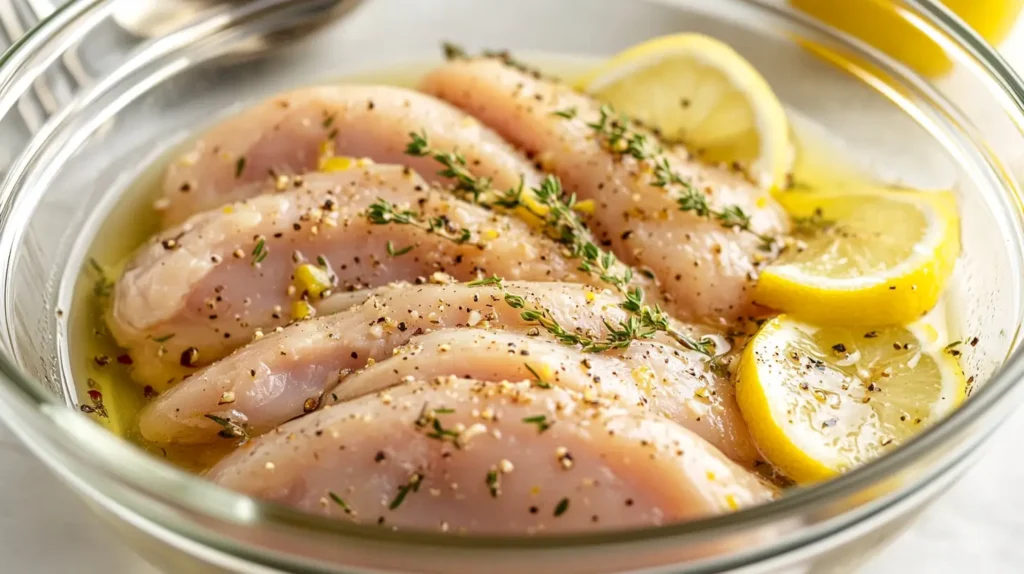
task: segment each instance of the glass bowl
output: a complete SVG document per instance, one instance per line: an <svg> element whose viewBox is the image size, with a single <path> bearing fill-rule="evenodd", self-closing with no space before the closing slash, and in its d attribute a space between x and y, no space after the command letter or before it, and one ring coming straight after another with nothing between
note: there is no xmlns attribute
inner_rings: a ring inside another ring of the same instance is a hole
<svg viewBox="0 0 1024 574"><path fill-rule="evenodd" d="M73 0L15 44L0 60L0 165L5 169L0 194L0 341L0 417L142 555L171 571L442 572L592 572L833 571L854 568L904 527L974 459L979 446L1019 401L1023 363L1018 353L1024 237L1019 183L1024 165L1024 86L991 49L935 2L892 0L897 12L945 51L954 68L939 79L926 79L859 41L809 20L781 1L518 0L366 0L329 25L333 0L258 0L218 4L184 26L147 39L117 23L113 0ZM955 189L961 202L964 251L953 287L964 334L981 336L964 360L976 388L964 407L893 453L823 485L790 490L777 502L723 516L657 528L569 536L496 538L399 532L329 521L231 493L165 463L102 428L79 410L80 400L67 374L75 367L65 345L71 335L69 313L89 252L105 241L126 241L131 224L97 233L97 221L150 202L146 192L123 193L158 159L204 124L287 87L321 82L401 64L436 60L442 38L477 48L508 47L530 58L541 52L560 55L550 61L606 55L653 36L680 31L702 32L727 41L759 69L800 124L824 127L836 152L888 182ZM76 91L67 71L80 58L90 82ZM56 101L43 101L41 86L49 86Z"/></svg>

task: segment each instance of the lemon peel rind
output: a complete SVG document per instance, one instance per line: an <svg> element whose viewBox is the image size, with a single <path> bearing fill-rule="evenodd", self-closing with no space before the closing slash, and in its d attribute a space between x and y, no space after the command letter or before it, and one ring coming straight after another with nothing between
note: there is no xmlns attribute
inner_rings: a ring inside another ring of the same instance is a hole
<svg viewBox="0 0 1024 574"><path fill-rule="evenodd" d="M825 204L832 197L878 194L890 199L928 207L929 231L919 244L915 256L896 265L885 276L873 277L831 278L806 274L795 264L771 264L763 270L755 287L753 298L758 304L781 311L801 320L828 325L865 326L899 325L918 320L938 303L946 283L952 274L960 251L959 230L955 198L951 192L934 192L899 190L862 191L817 193ZM782 200L795 216L809 215L808 210L793 210L793 202Z"/></svg>

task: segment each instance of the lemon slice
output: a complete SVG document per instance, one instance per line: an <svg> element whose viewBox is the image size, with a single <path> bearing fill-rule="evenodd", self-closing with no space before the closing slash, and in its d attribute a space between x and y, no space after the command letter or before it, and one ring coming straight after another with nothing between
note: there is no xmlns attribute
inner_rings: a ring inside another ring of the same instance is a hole
<svg viewBox="0 0 1024 574"><path fill-rule="evenodd" d="M790 142L788 124L783 107L767 83L747 61L728 46L712 38L696 34L679 34L655 39L630 48L601 65L577 82L578 88L613 106L617 110L658 129L667 140L683 142L702 159L711 162L739 162L757 182L766 188L783 188L793 160L793 147Z"/></svg>
<svg viewBox="0 0 1024 574"><path fill-rule="evenodd" d="M761 304L815 323L854 325L895 325L917 320L936 304L951 273L960 249L958 220L955 198L951 192L930 192L894 189L872 189L843 192L790 192L778 194L779 200L795 219L795 240L778 259L763 270L755 289L754 299Z"/></svg>
<svg viewBox="0 0 1024 574"><path fill-rule="evenodd" d="M746 347L740 363L736 390L739 407L761 452L789 477L801 483L824 480L870 460L894 448L956 408L966 397L966 382L958 362L941 348L934 329L926 324L873 330L842 327L816 327L782 315L766 323Z"/></svg>

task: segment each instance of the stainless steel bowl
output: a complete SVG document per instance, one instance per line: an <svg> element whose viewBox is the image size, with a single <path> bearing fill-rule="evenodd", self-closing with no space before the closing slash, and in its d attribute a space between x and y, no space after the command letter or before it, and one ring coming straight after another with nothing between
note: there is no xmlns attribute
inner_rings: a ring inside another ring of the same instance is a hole
<svg viewBox="0 0 1024 574"><path fill-rule="evenodd" d="M936 40L954 65L941 79L925 79L860 42L805 18L782 2L766 0L518 0L368 0L330 26L294 32L322 2L266 0L220 4L181 28L147 39L128 33L112 19L113 0L73 0L24 37L0 59L0 126L6 170L0 189L0 277L5 293L0 308L0 417L140 553L174 572L203 567L242 571L375 572L595 572L830 571L854 567L911 521L919 509L956 479L980 444L1018 402L1024 361L1016 353L1022 309L1021 288L1024 266L1024 202L1019 187L1024 161L1024 86L991 49L937 4L921 0L894 0L903 18ZM507 47L529 55L602 56L654 35L695 30L726 40L756 65L792 112L843 140L846 153L885 179L917 185L955 187L961 200L964 250L957 293L966 330L983 336L966 361L978 387L963 408L894 453L823 485L793 490L772 504L710 519L655 528L573 536L496 538L388 531L328 521L222 490L153 458L95 424L77 410L67 348L69 311L86 254L99 242L116 240L117 232L97 234L97 221L146 197L121 194L157 158L202 125L284 88L373 71L392 64L435 60L439 39L453 40L474 47ZM24 121L19 109L39 107L33 87L42 81L55 86L60 106L38 131ZM73 95L63 80L63 56L76 49L94 82Z"/></svg>

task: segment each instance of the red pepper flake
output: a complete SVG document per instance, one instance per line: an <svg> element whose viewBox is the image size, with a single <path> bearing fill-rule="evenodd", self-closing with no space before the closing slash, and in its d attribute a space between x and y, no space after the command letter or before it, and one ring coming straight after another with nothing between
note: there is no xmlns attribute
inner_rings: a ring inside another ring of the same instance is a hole
<svg viewBox="0 0 1024 574"><path fill-rule="evenodd" d="M132 365L133 361L131 357L127 354L123 354L117 357L117 362L123 365Z"/></svg>
<svg viewBox="0 0 1024 574"><path fill-rule="evenodd" d="M108 418L108 414L103 403L103 397L100 391L93 389L88 391L88 396L92 403L92 405L81 405L80 409L83 413L96 415L104 418Z"/></svg>

